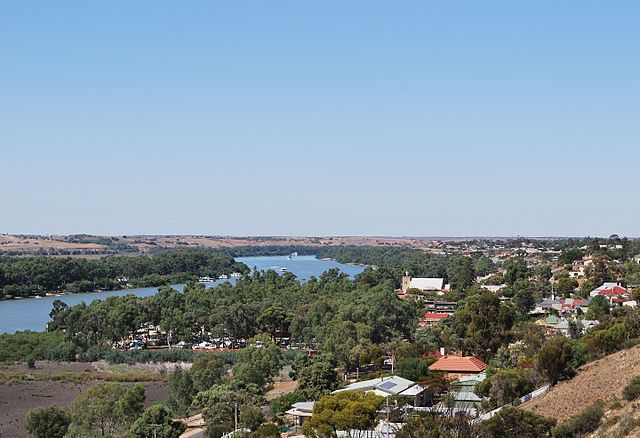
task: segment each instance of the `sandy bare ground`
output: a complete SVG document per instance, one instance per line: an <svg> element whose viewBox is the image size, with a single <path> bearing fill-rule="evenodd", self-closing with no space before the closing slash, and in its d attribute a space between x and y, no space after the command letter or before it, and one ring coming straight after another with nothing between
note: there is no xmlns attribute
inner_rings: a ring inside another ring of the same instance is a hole
<svg viewBox="0 0 640 438"><path fill-rule="evenodd" d="M0 383L0 432L3 437L21 438L27 436L24 421L27 412L36 407L55 405L66 409L78 394L99 382L98 380L79 383L59 381L32 381L16 381L9 383ZM31 372L35 374L46 374L64 372L91 372L100 371L101 364L43 362L36 363L37 368ZM168 385L164 382L143 382L146 389L146 406L155 401L166 399L168 395ZM16 365L8 367L1 367L5 371L25 371L25 365ZM110 367L109 371L114 371Z"/></svg>
<svg viewBox="0 0 640 438"><path fill-rule="evenodd" d="M620 397L624 388L633 377L640 374L640 345L629 349L621 351L581 367L577 375L569 381L561 382L548 393L523 404L519 407L527 410L562 421L575 414L590 405L599 400L607 399L615 395Z"/></svg>
<svg viewBox="0 0 640 438"><path fill-rule="evenodd" d="M298 245L316 247L335 245L375 246L396 247L409 247L421 249L428 249L438 247L440 243L435 241L458 240L458 239L391 237L328 236L324 237L244 237L220 236L194 236L188 235L174 236L119 236L117 243L136 247L142 253L151 252L163 248L229 248L243 246L285 246ZM94 257L102 253L106 254L113 253L113 249L101 243L78 242L67 236L24 236L0 235L0 253L13 253L32 254L58 250L77 251L79 257Z"/></svg>

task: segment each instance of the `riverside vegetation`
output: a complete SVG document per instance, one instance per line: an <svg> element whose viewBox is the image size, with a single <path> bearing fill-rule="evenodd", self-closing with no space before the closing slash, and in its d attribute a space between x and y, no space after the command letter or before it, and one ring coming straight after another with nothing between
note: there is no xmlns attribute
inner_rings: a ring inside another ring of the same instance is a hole
<svg viewBox="0 0 640 438"><path fill-rule="evenodd" d="M487 409L509 403L540 385L571 378L577 368L586 362L637 343L640 336L640 313L630 308L599 310L601 324L584 335L546 337L543 329L533 323L528 311L549 290L550 266L529 267L522 256L503 261L500 281L506 282L505 301L476 285L477 273L494 273L497 267L482 256L434 256L410 250L360 249L342 248L347 259L376 266L351 279L334 269L301 284L291 273L257 272L239 279L235 285L224 284L208 289L198 283L188 283L182 293L165 286L154 296L142 298L125 296L69 307L58 301L52 312L51 334L24 333L2 337L4 360L27 360L20 344L38 336L45 346L33 354L50 359L87 360L112 357L121 361L169 360L172 353L179 360L195 361L191 369L177 369L167 376L170 392L166 408L176 416L202 411L212 437L233 430L236 414L240 425L264 434L278 414L297 401L325 399L323 412L306 432L320 436L331 436L331 431L350 424L333 424L334 419L351 409L373 412L380 400L354 398L324 399L340 384L341 376L358 371L372 376L385 374L384 359L392 357L397 374L423 382L436 399L447 387L442 375L428 370L429 354L440 347L475 355L489 363L488 378L476 391L487 398ZM403 436L415 436L437 427L446 437L467 429L471 436L498 436L516 423L524 436L551 436L555 423L535 414L508 408L481 427L456 419L411 418ZM459 307L451 317L433 327L417 327L418 316L424 311L419 301L400 299L396 293L397 274L406 270L424 275L445 275L455 287L448 297L456 297ZM211 338L226 339L230 348L247 345L237 352L205 353L174 349L157 352L123 352L112 348L151 326L159 328L169 345ZM270 401L272 418L264 418L260 408L267 403L264 396L278 373L287 364L299 385L297 390ZM370 426L374 418L368 414L350 427ZM614 266L595 275L614 276ZM278 345L284 343L297 348L283 351ZM116 430L131 430L131 421ZM310 358L306 350L317 352Z"/></svg>

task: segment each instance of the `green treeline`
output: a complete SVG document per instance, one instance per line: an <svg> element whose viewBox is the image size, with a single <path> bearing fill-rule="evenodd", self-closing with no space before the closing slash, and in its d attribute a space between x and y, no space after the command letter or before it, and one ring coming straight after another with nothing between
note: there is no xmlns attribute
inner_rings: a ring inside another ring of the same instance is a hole
<svg viewBox="0 0 640 438"><path fill-rule="evenodd" d="M0 257L0 298L21 297L28 297L56 291L77 292L86 292L98 289L107 290L118 289L125 286L117 278L126 278L129 285L142 287L166 284L178 281L189 281L198 276L210 276L215 277L235 271L245 273L249 272L248 266L238 263L229 255L218 251L206 250L181 250L152 255L128 256L109 256L99 259L35 257Z"/></svg>
<svg viewBox="0 0 640 438"><path fill-rule="evenodd" d="M187 284L183 294L165 286L154 296L142 298L132 296L110 297L106 300L69 307L58 301L54 303L53 320L49 330L64 330L69 342L84 350L94 346L107 347L124 339L147 323L161 328L171 346L181 341L192 341L205 338L224 338L236 343L264 332L273 339L288 338L307 345L317 345L320 350L330 352L349 369L355 369L374 346L396 338L411 339L414 334L420 306L417 302L399 300L390 281L373 286L349 279L347 275L333 269L302 284L291 274L279 275L273 271L259 272L238 281L235 286L227 283L208 289L197 283Z"/></svg>
<svg viewBox="0 0 640 438"><path fill-rule="evenodd" d="M318 258L330 258L342 263L355 263L376 266L378 271L377 275L394 281L395 285L399 287L402 276L406 270L412 277L434 277L443 278L455 288L464 289L468 287L474 282L477 275L485 275L495 271L495 266L491 259L481 256L474 259L460 255L449 256L430 254L419 250L407 248L389 248L365 246L331 246L317 249Z"/></svg>

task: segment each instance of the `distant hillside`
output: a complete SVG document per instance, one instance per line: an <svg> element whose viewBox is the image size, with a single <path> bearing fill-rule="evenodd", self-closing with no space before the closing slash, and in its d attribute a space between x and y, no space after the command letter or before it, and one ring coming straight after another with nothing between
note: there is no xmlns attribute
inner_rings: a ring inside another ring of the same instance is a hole
<svg viewBox="0 0 640 438"><path fill-rule="evenodd" d="M533 412L562 421L584 409L598 400L608 399L615 395L621 398L623 389L633 377L640 374L640 345L632 348L615 353L581 367L577 375L569 381L560 383L548 393L523 404L519 407Z"/></svg>

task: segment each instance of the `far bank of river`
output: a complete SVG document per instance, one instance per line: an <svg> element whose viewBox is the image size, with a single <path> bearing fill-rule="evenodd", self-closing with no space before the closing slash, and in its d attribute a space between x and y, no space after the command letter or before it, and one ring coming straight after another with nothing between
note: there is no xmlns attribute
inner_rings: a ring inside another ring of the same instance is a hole
<svg viewBox="0 0 640 438"><path fill-rule="evenodd" d="M50 296L39 298L34 298L0 301L0 333L12 333L25 330L38 331L44 331L46 325L50 320L49 314L52 308L53 301L58 299L71 306L82 302L89 303L96 299L105 299L111 296L123 296L131 294L140 297L153 296L157 291L158 287L135 288L120 290L73 294L66 294L62 296ZM258 257L237 257L237 261L244 263L252 269L264 270L271 269L281 273L281 267L296 275L299 280L306 281L312 276L318 277L324 272L333 268L337 268L353 277L364 270L363 266L344 264L328 260L320 260L313 256L296 256L288 260L286 256L260 256ZM227 281L234 283L235 279L213 281L206 285L211 286ZM184 284L172 285L176 290L183 291Z"/></svg>

